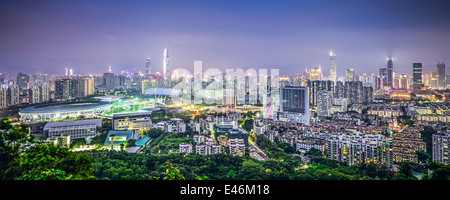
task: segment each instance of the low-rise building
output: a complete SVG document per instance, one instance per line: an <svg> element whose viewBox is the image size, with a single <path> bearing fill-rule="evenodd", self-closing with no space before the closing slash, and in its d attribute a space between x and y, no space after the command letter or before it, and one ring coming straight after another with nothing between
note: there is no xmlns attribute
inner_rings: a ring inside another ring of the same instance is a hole
<svg viewBox="0 0 450 200"><path fill-rule="evenodd" d="M229 144L230 154L232 155L236 155L241 156L245 155L245 146L244 141L243 139L239 139L235 138L237 139L229 139Z"/></svg>
<svg viewBox="0 0 450 200"><path fill-rule="evenodd" d="M58 122L50 122L45 125L43 131L46 138L52 139L61 136L65 136L70 135L72 140L80 139L84 139L85 137L92 136L96 136L98 132L100 132L102 128L102 119L89 119L87 120L70 121Z"/></svg>
<svg viewBox="0 0 450 200"><path fill-rule="evenodd" d="M186 132L186 124L181 119L177 118L173 118L168 121L165 121L164 124L164 131L170 133L182 133Z"/></svg>
<svg viewBox="0 0 450 200"><path fill-rule="evenodd" d="M326 140L318 138L314 138L303 137L299 138L298 138L296 142L296 150L302 152L307 152L311 149L314 148L323 152L325 152L326 148Z"/></svg>
<svg viewBox="0 0 450 200"><path fill-rule="evenodd" d="M207 145L196 145L196 154L204 155L208 155L209 152L211 147Z"/></svg>
<svg viewBox="0 0 450 200"><path fill-rule="evenodd" d="M140 135L139 130L110 130L107 135L106 139L105 140L104 146L111 146L116 147L121 145L130 140L137 140L141 138L141 133Z"/></svg>
<svg viewBox="0 0 450 200"><path fill-rule="evenodd" d="M147 112L143 113L122 114L117 114L113 115L113 120L114 130L136 130L134 129L140 130L147 131L151 129L152 128L151 113L152 112Z"/></svg>
<svg viewBox="0 0 450 200"><path fill-rule="evenodd" d="M190 143L186 144L180 144L179 147L179 153L182 154L191 154L192 152L192 144L188 144Z"/></svg>

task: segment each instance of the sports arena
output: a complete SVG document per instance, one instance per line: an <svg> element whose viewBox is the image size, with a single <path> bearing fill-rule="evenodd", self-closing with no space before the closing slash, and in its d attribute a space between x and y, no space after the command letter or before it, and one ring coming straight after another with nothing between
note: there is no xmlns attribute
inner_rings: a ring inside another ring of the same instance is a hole
<svg viewBox="0 0 450 200"><path fill-rule="evenodd" d="M83 101L81 102L69 102L53 103L33 106L23 109L19 112L22 121L41 121L39 120L47 121L51 121L59 119L63 119L67 117L73 117L84 116L88 118L91 117L103 114L107 110L111 109L111 103L106 101Z"/></svg>

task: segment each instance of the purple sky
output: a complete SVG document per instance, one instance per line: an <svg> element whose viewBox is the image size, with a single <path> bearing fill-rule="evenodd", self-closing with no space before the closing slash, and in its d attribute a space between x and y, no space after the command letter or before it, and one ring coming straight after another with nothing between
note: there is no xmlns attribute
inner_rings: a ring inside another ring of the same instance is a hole
<svg viewBox="0 0 450 200"><path fill-rule="evenodd" d="M347 1L325 0L297 0L293 1L281 0L190 0L186 1L162 0L148 0L144 1L130 0L110 1L84 0L44 1L40 0L26 1L1 0L0 5L0 72L51 73L63 74L65 67L73 68L75 74L101 73L107 71L109 65L117 73L121 70L130 70L145 71L145 58L150 57L152 72L162 72L163 49L168 47L170 56L170 65L172 69L183 68L193 71L193 61L199 59L203 60L203 68L220 68L224 73L226 68L279 68L282 75L293 75L303 72L306 67L310 68L321 65L325 75L329 75L329 51L333 50L337 55L338 76L344 75L347 68L354 68L356 73L378 73L378 69L386 66L388 56L392 56L397 73L412 74L412 62L423 62L424 72L435 71L437 60L450 59L450 1L395 0L391 1L383 0L372 1L358 0Z"/></svg>

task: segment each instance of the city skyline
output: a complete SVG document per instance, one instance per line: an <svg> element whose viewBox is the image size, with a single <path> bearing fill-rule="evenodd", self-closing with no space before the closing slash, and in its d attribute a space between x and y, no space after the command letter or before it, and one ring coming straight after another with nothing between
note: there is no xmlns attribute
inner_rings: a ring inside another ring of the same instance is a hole
<svg viewBox="0 0 450 200"><path fill-rule="evenodd" d="M387 58L393 58L395 73L412 75L412 63L422 63L424 73L435 71L438 61L448 59L450 50L448 34L449 30L447 19L449 14L444 9L448 3L444 1L423 2L419 1L381 1L373 2L351 1L340 2L326 1L315 2L307 1L217 1L213 2L199 1L184 2L180 1L138 1L134 2L118 1L39 1L33 2L11 1L2 1L0 24L5 28L0 33L0 66L1 72L37 74L42 73L63 74L65 68L72 68L75 74L106 72L109 65L116 74L121 70L146 72L145 59L152 58L152 73L158 72L163 73L163 49L171 50L170 69L185 68L192 71L194 60L203 60L205 68L217 68L223 70L230 68L280 68L280 75L301 74L305 68L311 69L321 64L325 76L329 76L330 58L327 54L331 51L336 55L337 77L345 76L345 69L355 69L355 74L370 73L378 74L378 70L386 65Z"/></svg>

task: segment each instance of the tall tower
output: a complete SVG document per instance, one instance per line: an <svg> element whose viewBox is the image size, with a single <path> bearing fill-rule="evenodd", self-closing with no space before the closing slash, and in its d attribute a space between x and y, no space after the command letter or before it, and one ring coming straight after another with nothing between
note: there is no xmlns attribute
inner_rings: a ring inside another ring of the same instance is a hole
<svg viewBox="0 0 450 200"><path fill-rule="evenodd" d="M419 91L422 86L423 88L422 77L422 63L413 63L413 90L417 91L418 89Z"/></svg>
<svg viewBox="0 0 450 200"><path fill-rule="evenodd" d="M391 58L389 58L387 64L387 82L388 84L386 85L393 87L393 63Z"/></svg>
<svg viewBox="0 0 450 200"><path fill-rule="evenodd" d="M438 88L445 88L446 84L445 79L445 63L441 63L440 61L437 65L438 85L437 83Z"/></svg>
<svg viewBox="0 0 450 200"><path fill-rule="evenodd" d="M347 81L355 81L354 73L354 69L347 69L346 72L346 77Z"/></svg>
<svg viewBox="0 0 450 200"><path fill-rule="evenodd" d="M163 60L163 76L165 83L167 83L168 85L170 78L170 73L169 60L169 56L168 49L164 49Z"/></svg>
<svg viewBox="0 0 450 200"><path fill-rule="evenodd" d="M147 58L146 61L146 74L149 75L151 74L150 63L150 58Z"/></svg>
<svg viewBox="0 0 450 200"><path fill-rule="evenodd" d="M331 51L330 52L330 75L329 80L334 81L332 82L336 82L337 75L336 72L336 54L332 54L334 53Z"/></svg>

